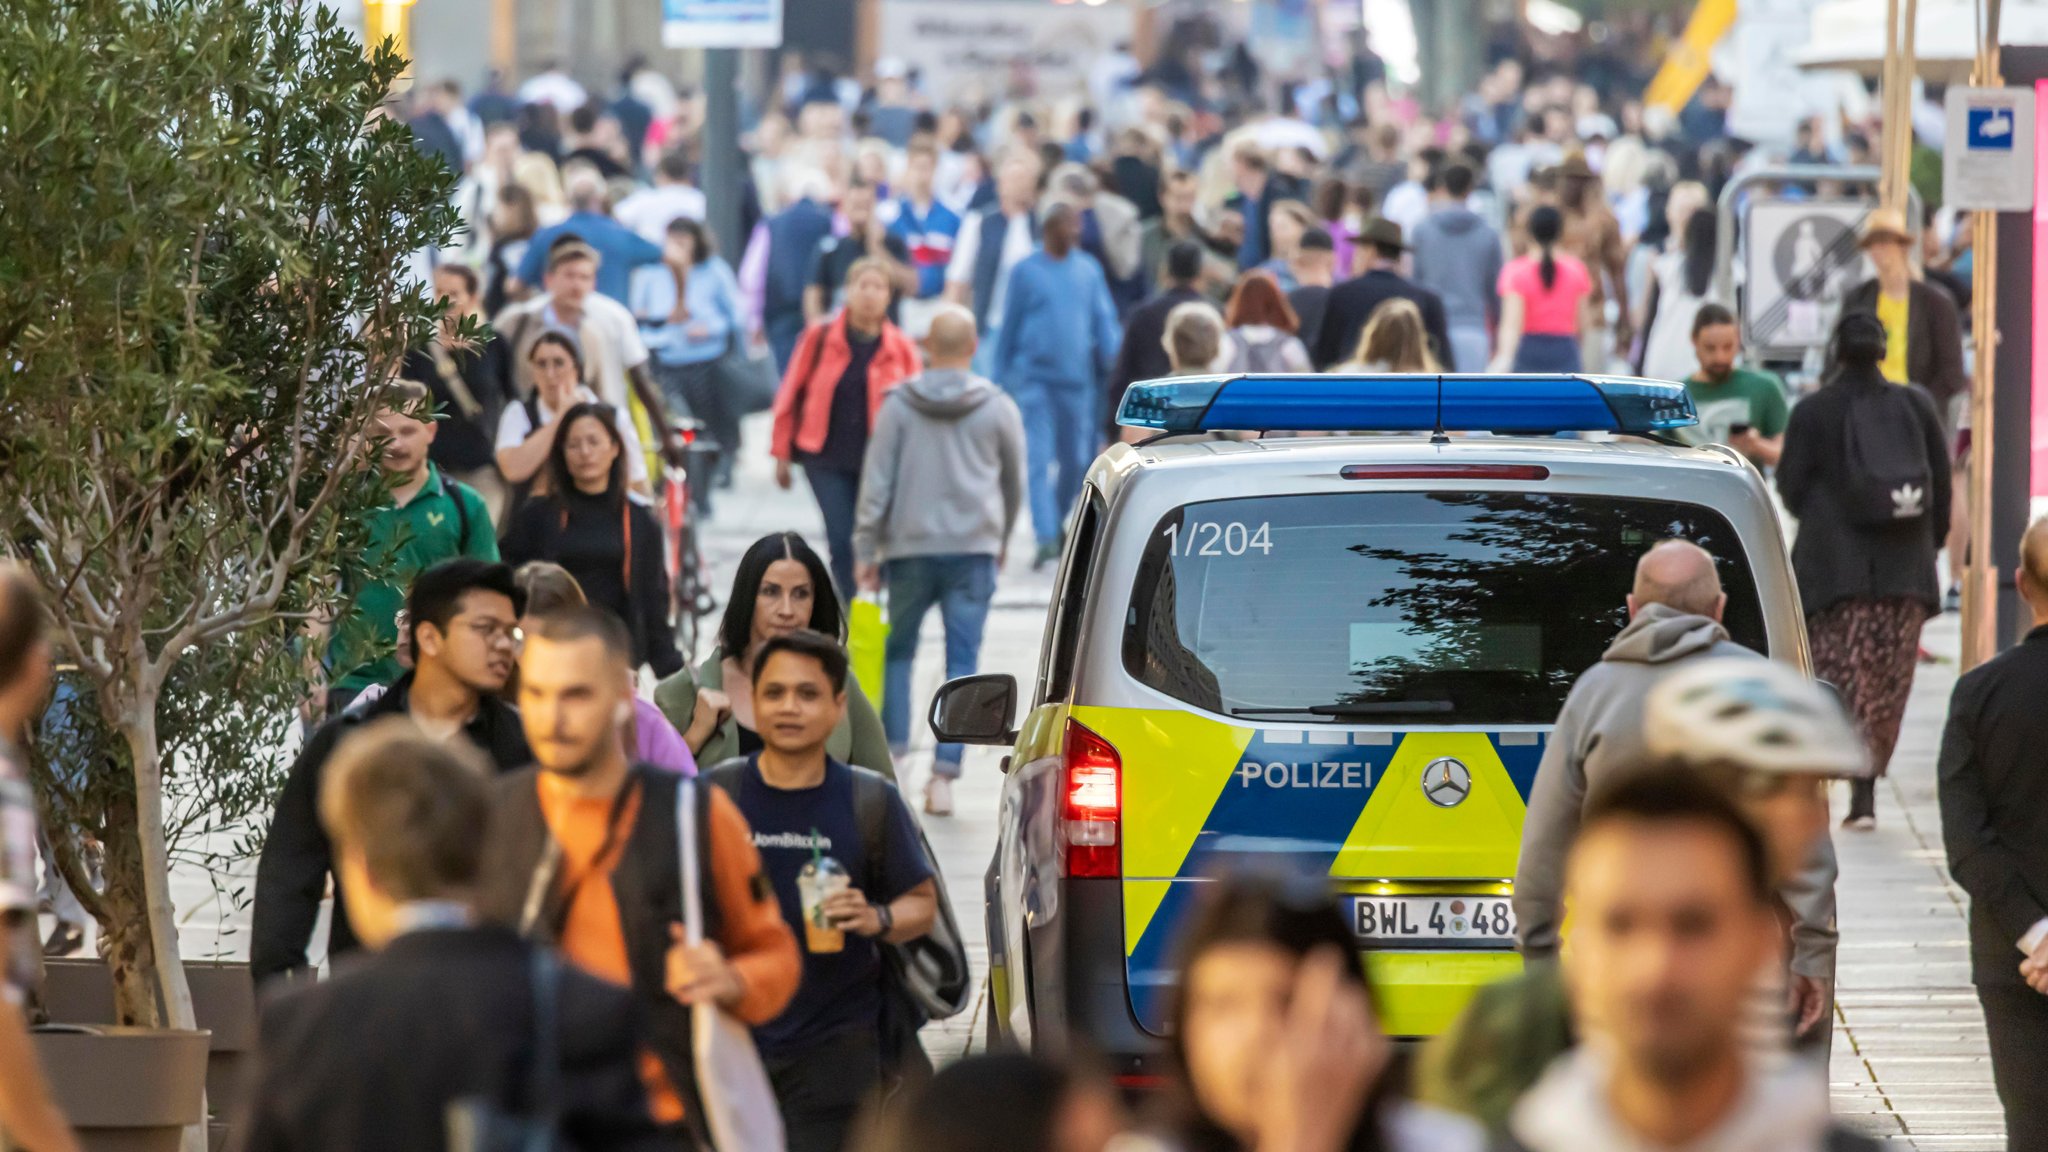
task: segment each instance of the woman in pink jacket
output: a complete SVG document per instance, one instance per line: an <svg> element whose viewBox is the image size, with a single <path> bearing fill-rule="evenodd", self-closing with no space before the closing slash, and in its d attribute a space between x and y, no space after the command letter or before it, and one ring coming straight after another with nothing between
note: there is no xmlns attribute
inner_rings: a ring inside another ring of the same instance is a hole
<svg viewBox="0 0 2048 1152"><path fill-rule="evenodd" d="M792 463L802 465L826 525L832 575L843 601L851 598L855 588L852 537L861 472L874 418L889 390L922 370L917 345L886 317L896 276L890 261L864 257L849 268L843 309L811 325L799 339L774 405L772 451L777 461L776 481L784 489L792 484Z"/></svg>

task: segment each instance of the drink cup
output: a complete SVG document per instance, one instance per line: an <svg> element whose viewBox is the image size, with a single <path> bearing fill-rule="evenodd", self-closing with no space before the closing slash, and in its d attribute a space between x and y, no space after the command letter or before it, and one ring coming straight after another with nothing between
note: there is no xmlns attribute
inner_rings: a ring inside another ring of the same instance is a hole
<svg viewBox="0 0 2048 1152"><path fill-rule="evenodd" d="M798 878L799 893L805 932L806 951L817 954L838 953L844 949L844 930L829 925L822 906L828 897L849 887L850 879L843 866L830 857L821 857L805 864Z"/></svg>

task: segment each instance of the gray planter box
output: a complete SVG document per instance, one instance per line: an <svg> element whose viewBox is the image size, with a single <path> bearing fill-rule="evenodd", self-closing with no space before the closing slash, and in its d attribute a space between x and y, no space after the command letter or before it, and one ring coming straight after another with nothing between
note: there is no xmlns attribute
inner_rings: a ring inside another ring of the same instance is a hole
<svg viewBox="0 0 2048 1152"><path fill-rule="evenodd" d="M104 1026L89 1033L37 1032L33 1039L58 1105L77 1130L87 1152L176 1152L184 1128L205 1120L203 1102L210 1035L205 1031L172 1031Z"/></svg>
<svg viewBox="0 0 2048 1152"><path fill-rule="evenodd" d="M219 1147L226 1128L239 1118L249 1057L253 1054L257 1036L256 999L246 963L189 962L184 966L194 1001L196 1022L209 1036L204 1075L207 1107L214 1119L213 1146ZM54 1024L111 1025L114 1019L112 983L103 961L96 958L46 959L43 998L49 1017Z"/></svg>

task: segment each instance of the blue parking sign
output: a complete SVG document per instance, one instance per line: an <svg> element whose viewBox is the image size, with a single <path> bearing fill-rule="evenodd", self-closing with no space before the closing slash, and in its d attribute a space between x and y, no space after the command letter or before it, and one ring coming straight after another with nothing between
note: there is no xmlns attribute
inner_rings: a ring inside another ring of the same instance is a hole
<svg viewBox="0 0 2048 1152"><path fill-rule="evenodd" d="M2016 128L2014 110L2008 105L1971 107L1967 109L1966 122L1967 127L1966 148L1975 151L2012 151L2015 146Z"/></svg>

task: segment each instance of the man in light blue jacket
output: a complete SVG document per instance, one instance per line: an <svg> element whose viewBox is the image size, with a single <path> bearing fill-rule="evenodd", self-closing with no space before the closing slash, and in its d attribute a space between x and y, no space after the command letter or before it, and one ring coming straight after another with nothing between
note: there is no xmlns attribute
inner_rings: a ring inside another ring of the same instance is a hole
<svg viewBox="0 0 2048 1152"><path fill-rule="evenodd" d="M994 361L997 379L1016 401L1022 413L1027 441L1030 504L1037 543L1034 569L1058 558L1065 519L1078 500L1084 477L1099 446L1096 423L1100 391L1115 361L1121 336L1105 275L1096 259L1077 249L1080 215L1070 203L1055 202L1041 223L1041 249L1019 263L1010 275Z"/></svg>

